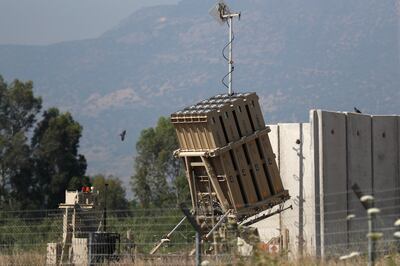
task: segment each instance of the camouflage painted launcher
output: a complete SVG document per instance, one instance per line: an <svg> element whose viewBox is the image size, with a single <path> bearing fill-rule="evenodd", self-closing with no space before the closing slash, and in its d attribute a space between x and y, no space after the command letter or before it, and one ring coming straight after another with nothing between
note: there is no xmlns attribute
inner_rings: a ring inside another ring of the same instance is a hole
<svg viewBox="0 0 400 266"><path fill-rule="evenodd" d="M200 214L210 215L210 211L224 213L228 210L232 210L240 220L284 202L289 198L288 191L284 190L268 135L269 128L265 126L257 95L253 93L239 93L230 96L226 94L218 95L172 114L171 121L175 127L180 147L174 154L183 159L186 170L187 179L189 183L193 208Z"/></svg>

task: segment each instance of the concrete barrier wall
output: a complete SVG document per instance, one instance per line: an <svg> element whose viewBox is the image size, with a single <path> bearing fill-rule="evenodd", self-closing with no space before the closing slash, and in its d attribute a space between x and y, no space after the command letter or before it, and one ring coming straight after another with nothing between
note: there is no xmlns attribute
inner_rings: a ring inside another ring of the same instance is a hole
<svg viewBox="0 0 400 266"><path fill-rule="evenodd" d="M310 129L309 124L279 124L280 160L280 166L282 179L285 188L291 192L291 198L287 205L291 204L294 210L287 210L281 214L281 224L283 228L288 230L289 234L289 250L294 254L313 254L315 249L315 233L313 228L315 227L315 200L314 181L312 177L312 173L310 167L311 163L310 136Z"/></svg>
<svg viewBox="0 0 400 266"><path fill-rule="evenodd" d="M346 114L325 112L317 110L318 128L318 139L313 140L319 142L319 152L313 156L319 156L319 176L320 200L319 204L321 224L320 233L322 255L329 255L329 253L339 253L347 248L347 223L346 219L347 215L347 184L346 139ZM314 121L311 121L311 126L315 126Z"/></svg>
<svg viewBox="0 0 400 266"><path fill-rule="evenodd" d="M291 197L286 206L291 204L293 208L256 224L264 241L284 234L285 229L289 233L287 246L290 256L301 254L326 256L346 253L350 251L365 251L367 226L365 210L350 187L356 182L364 194L373 193L376 198L376 205L382 211L377 223L377 229L385 233L385 240L392 239L394 221L400 217L400 152L400 118L396 116L374 116L351 113L342 113L317 110L310 110L310 123L277 124L271 126L270 138L285 189L289 190Z"/></svg>
<svg viewBox="0 0 400 266"><path fill-rule="evenodd" d="M315 180L313 171L313 167L314 163L312 150L311 127L309 123L302 123L302 156L298 158L302 160L301 164L304 170L302 174L303 178L302 186L303 194L300 198L303 198L303 210L299 209L299 213L303 212L304 248L303 247L304 254L313 256L316 255L316 214L315 216L316 203L315 199L316 195L315 184Z"/></svg>
<svg viewBox="0 0 400 266"><path fill-rule="evenodd" d="M373 144L373 162L372 166L373 176L373 189L376 202L375 206L381 209L381 213L376 224L377 228L385 234L385 238L392 238L394 231L393 224L397 218L400 218L400 214L398 200L400 196L399 193L399 166L398 162L399 150L398 116L372 116L372 132L373 136L372 140Z"/></svg>
<svg viewBox="0 0 400 266"><path fill-rule="evenodd" d="M295 257L299 254L314 255L316 250L315 225L315 198L314 181L312 169L311 138L309 123L292 123L286 124L270 125L271 131L269 135L272 147L276 155L277 164L279 168L284 187L290 191L291 198L284 206L292 205L293 209L274 216L255 224L259 231L262 240L267 241L272 238L280 235L285 235L285 231L288 233L285 245L289 252L288 253L290 257Z"/></svg>
<svg viewBox="0 0 400 266"><path fill-rule="evenodd" d="M283 230L287 229L289 234L289 239L288 247L291 252L295 253L300 252L299 247L301 235L299 230L302 230L302 222L299 213L299 200L300 180L299 155L298 155L300 146L296 142L299 138L301 124L279 124L279 138L280 156L279 154L280 162L280 171L284 188L290 191L291 195L291 199L286 203L287 205L291 204L293 206L293 210L287 210L281 214L281 225Z"/></svg>
<svg viewBox="0 0 400 266"><path fill-rule="evenodd" d="M367 240L364 233L368 230L367 223L367 216L364 208L351 188L352 184L357 183L361 190L365 193L372 193L372 169L370 166L372 163L371 117L367 115L363 115L350 113L347 116L347 180L348 198L349 235L349 247L351 250L360 252L366 249L367 245Z"/></svg>
<svg viewBox="0 0 400 266"><path fill-rule="evenodd" d="M319 180L320 198L315 200L320 204L320 214L317 218L321 228L316 228L320 233L320 255L343 254L352 251L365 251L367 243L366 235L367 229L366 211L357 198L351 188L353 184L357 183L363 194L374 194L376 201L375 206L381 209L381 213L378 217L376 225L377 231L384 232L384 239L380 242L381 247L390 245L394 230L394 222L400 215L399 194L399 116L375 116L351 113L342 113L312 110L310 114L312 128L314 132L318 132L317 137L313 136L313 145L318 146L318 151L314 150L314 159L319 171L315 171L315 178Z"/></svg>

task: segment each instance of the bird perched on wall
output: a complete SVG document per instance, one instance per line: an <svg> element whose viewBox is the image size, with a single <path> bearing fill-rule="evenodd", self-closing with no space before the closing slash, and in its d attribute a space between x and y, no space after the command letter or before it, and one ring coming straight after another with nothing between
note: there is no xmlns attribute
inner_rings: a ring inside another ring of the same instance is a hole
<svg viewBox="0 0 400 266"><path fill-rule="evenodd" d="M121 138L121 141L124 141L126 134L126 130L124 130L119 134Z"/></svg>
<svg viewBox="0 0 400 266"><path fill-rule="evenodd" d="M354 111L357 113L361 114L362 112L356 107L354 107Z"/></svg>

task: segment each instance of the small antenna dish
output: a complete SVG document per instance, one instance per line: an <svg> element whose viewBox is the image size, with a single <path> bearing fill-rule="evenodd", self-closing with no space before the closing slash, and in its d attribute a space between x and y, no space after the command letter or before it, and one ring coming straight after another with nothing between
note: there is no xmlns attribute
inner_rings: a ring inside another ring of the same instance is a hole
<svg viewBox="0 0 400 266"><path fill-rule="evenodd" d="M233 61L232 44L234 39L233 28L233 18L237 16L240 20L241 14L239 13L235 13L231 12L229 8L223 0L219 0L210 10L209 13L215 20L221 24L227 23L229 28L229 41L222 51L223 57L227 60L229 72L223 77L222 82L228 89L228 95L233 95L232 82L232 73L234 70ZM225 49L229 47L229 54L227 57L225 54ZM225 79L226 77L230 78L228 84L225 83Z"/></svg>
<svg viewBox="0 0 400 266"><path fill-rule="evenodd" d="M223 0L219 0L218 3L209 10L209 14L218 22L222 25L223 24L227 21L227 18L223 16L226 15L230 14L230 12L229 7L225 4Z"/></svg>

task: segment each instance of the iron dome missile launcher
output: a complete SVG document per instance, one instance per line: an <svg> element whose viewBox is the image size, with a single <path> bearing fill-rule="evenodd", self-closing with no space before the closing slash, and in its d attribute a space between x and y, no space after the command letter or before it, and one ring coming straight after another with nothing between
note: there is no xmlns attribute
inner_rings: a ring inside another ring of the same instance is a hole
<svg viewBox="0 0 400 266"><path fill-rule="evenodd" d="M237 93L232 95L220 94L171 114L171 121L175 127L180 147L174 154L183 160L190 189L192 206L199 220L203 220L210 216L230 210L231 214L235 214L239 222L251 216L285 202L289 197L289 193L283 186L268 135L270 129L266 127L256 93Z"/></svg>

